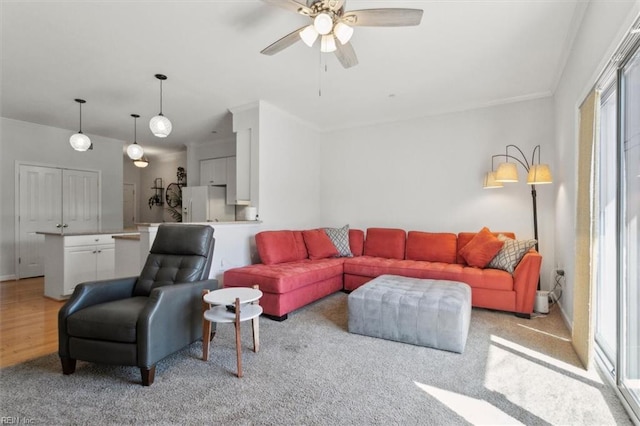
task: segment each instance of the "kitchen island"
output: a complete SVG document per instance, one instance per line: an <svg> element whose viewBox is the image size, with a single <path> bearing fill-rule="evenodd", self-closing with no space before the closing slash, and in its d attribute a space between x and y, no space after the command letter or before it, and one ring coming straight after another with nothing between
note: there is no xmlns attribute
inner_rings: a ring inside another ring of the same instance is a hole
<svg viewBox="0 0 640 426"><path fill-rule="evenodd" d="M68 298L73 292L76 285L82 282L108 279L123 276L115 271L115 243L113 237L117 235L134 234L136 231L112 230L110 231L95 231L72 233L36 232L45 236L44 251L44 262L45 284L44 295L55 300L62 300Z"/></svg>

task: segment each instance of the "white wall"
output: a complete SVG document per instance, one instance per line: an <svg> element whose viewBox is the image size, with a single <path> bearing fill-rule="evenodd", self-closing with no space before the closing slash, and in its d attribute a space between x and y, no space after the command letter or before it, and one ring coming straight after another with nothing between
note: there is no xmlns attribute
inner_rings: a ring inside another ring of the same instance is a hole
<svg viewBox="0 0 640 426"><path fill-rule="evenodd" d="M323 222L330 226L341 226L347 223L353 228L388 227L437 232L479 231L484 225L493 230L514 231L519 238L533 238L532 200L524 169L519 166L520 182L506 185L501 189L483 190L483 174L491 168L491 155L503 153L506 144L515 144L523 150L529 162L534 147L539 143L542 148L542 161L556 170L552 161L554 128L552 98L545 98L524 102L332 132L324 135L321 152L321 209ZM540 251L543 257L542 288L549 288L549 276L554 257L553 250L553 185L538 185L537 190Z"/></svg>
<svg viewBox="0 0 640 426"><path fill-rule="evenodd" d="M607 2L595 1L590 2L586 10L563 73L554 96L554 110L556 126L556 135L555 163L563 166L555 169L554 195L556 199L555 224L555 242L556 263L565 270L566 283L560 303L568 323L572 328L575 254L577 151L578 108L591 89L625 33L640 10L640 0L630 1Z"/></svg>
<svg viewBox="0 0 640 426"><path fill-rule="evenodd" d="M139 197L140 206L138 218L138 222L143 223L152 223L175 222L167 210L165 195L167 186L171 183L177 183L177 167L183 167L187 171L187 180L190 172L186 167L187 161L186 151L180 151L180 152L164 154L156 157L148 157L149 161L149 165L145 168L141 169L141 187L138 193ZM148 201L156 193L153 189L155 178L162 178L162 185L164 190L162 196L163 205L159 206L155 205L150 207Z"/></svg>
<svg viewBox="0 0 640 426"><path fill-rule="evenodd" d="M302 229L321 226L320 183L321 146L319 133L309 125L296 117L266 102L260 102L259 111L259 202L258 213L264 229Z"/></svg>
<svg viewBox="0 0 640 426"><path fill-rule="evenodd" d="M123 141L88 134L94 145L94 149L86 152L76 152L69 146L69 138L74 131L3 118L0 118L0 196L1 202L0 237L1 250L0 265L0 279L12 279L15 274L14 262L15 256L15 167L17 161L68 168L76 168L101 171L101 179L102 229L122 229L123 166L122 159Z"/></svg>

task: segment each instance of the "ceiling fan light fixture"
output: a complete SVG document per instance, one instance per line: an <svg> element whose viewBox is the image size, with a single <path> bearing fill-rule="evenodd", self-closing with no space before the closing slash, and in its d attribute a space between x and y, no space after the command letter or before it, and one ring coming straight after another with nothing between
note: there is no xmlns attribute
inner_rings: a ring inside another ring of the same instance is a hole
<svg viewBox="0 0 640 426"><path fill-rule="evenodd" d="M340 42L343 45L347 44L350 40L353 34L353 28L349 26L342 22L338 22L334 28L334 35Z"/></svg>
<svg viewBox="0 0 640 426"><path fill-rule="evenodd" d="M305 28L299 33L300 37L305 44L310 47L314 44L319 35L319 33L318 33L313 25L310 25Z"/></svg>
<svg viewBox="0 0 640 426"><path fill-rule="evenodd" d="M327 13L322 12L324 13L320 13L315 17L313 25L315 29L319 34L324 36L330 33L333 28L333 20L331 16Z"/></svg>
<svg viewBox="0 0 640 426"><path fill-rule="evenodd" d="M330 53L336 51L337 47L336 46L335 39L333 35L323 35L321 39L321 52L326 53Z"/></svg>
<svg viewBox="0 0 640 426"><path fill-rule="evenodd" d="M147 167L149 164L149 162L146 157L145 158L144 156L139 159L133 160L133 162L136 167L143 168Z"/></svg>

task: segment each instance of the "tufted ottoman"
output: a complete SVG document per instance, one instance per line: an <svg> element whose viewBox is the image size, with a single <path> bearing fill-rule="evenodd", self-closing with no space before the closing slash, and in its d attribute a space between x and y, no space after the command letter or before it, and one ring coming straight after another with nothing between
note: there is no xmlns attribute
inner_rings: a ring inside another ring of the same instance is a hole
<svg viewBox="0 0 640 426"><path fill-rule="evenodd" d="M349 331L353 333L461 353L464 349L468 333L471 313L471 288L466 284L454 281L411 278L391 275L382 275L353 291L348 297L348 321Z"/></svg>

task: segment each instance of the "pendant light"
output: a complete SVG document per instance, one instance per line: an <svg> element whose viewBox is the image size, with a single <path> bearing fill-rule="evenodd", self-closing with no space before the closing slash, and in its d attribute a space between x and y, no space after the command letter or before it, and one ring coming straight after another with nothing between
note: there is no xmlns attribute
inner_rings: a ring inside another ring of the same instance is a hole
<svg viewBox="0 0 640 426"><path fill-rule="evenodd" d="M164 116L162 112L162 82L168 78L164 75L160 74L156 74L155 76L160 82L160 113L156 116L151 119L149 125L152 132L156 137L165 138L170 134L172 129L172 125L169 119Z"/></svg>
<svg viewBox="0 0 640 426"><path fill-rule="evenodd" d="M141 146L137 144L137 125L136 127L137 120L140 116L137 114L130 114L134 119L134 142L127 147L127 153L130 159L137 160L143 157L144 151Z"/></svg>
<svg viewBox="0 0 640 426"><path fill-rule="evenodd" d="M69 141L71 146L74 150L83 152L88 150L93 147L89 137L82 133L82 116L81 111L82 104L86 103L86 101L82 99L74 99L79 105L80 114L79 112L79 129L78 133L72 135Z"/></svg>
<svg viewBox="0 0 640 426"><path fill-rule="evenodd" d="M145 155L139 159L135 160L133 160L133 162L136 167L143 168L147 167L149 164L149 162Z"/></svg>

